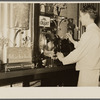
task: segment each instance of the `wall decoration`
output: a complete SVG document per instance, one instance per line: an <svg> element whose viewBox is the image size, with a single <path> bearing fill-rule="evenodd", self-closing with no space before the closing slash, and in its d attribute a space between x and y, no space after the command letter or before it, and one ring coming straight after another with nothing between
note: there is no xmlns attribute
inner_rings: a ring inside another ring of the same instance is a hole
<svg viewBox="0 0 100 100"><path fill-rule="evenodd" d="M54 7L54 11L56 11L58 16L60 16L60 14L63 9L67 9L67 4L65 3L54 3L53 5Z"/></svg>
<svg viewBox="0 0 100 100"><path fill-rule="evenodd" d="M43 16L39 16L39 26L46 27L50 27L50 17Z"/></svg>
<svg viewBox="0 0 100 100"><path fill-rule="evenodd" d="M14 23L13 27L16 28L22 28L27 30L28 28L29 30L29 16L30 8L30 4L25 3L21 4L23 3L15 3L17 4L13 4L13 13Z"/></svg>
<svg viewBox="0 0 100 100"><path fill-rule="evenodd" d="M46 14L53 14L53 12L54 8L53 3L46 3L45 10Z"/></svg>

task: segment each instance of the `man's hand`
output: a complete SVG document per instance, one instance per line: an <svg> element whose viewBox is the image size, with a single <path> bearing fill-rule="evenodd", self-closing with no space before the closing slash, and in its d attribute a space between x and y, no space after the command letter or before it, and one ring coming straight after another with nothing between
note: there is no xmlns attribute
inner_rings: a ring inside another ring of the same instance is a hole
<svg viewBox="0 0 100 100"><path fill-rule="evenodd" d="M73 40L72 35L70 33L66 33L66 38L68 38L72 43Z"/></svg>
<svg viewBox="0 0 100 100"><path fill-rule="evenodd" d="M66 33L66 34L65 38L70 40L70 42L72 42L74 44L77 42L75 41L70 33Z"/></svg>
<svg viewBox="0 0 100 100"><path fill-rule="evenodd" d="M62 53L58 52L57 53L57 57L61 62L64 57L64 55Z"/></svg>

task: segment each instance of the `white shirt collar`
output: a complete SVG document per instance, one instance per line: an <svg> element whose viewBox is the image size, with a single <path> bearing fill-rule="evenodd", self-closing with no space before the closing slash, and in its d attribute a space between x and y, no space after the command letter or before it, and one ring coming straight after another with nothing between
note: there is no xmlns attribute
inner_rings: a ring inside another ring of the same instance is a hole
<svg viewBox="0 0 100 100"><path fill-rule="evenodd" d="M86 27L86 31L91 29L93 27L97 25L94 23L92 23L90 24Z"/></svg>

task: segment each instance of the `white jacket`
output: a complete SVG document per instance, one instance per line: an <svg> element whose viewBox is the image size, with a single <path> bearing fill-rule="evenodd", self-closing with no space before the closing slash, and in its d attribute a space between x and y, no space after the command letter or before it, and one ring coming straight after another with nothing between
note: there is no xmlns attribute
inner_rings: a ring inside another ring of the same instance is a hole
<svg viewBox="0 0 100 100"><path fill-rule="evenodd" d="M100 69L100 30L98 26L94 23L91 24L86 27L86 32L83 33L81 38L79 42L77 44L76 49L72 51L69 55L64 58L62 62L63 62L64 65L69 64L76 63L76 70L80 70L91 69Z"/></svg>

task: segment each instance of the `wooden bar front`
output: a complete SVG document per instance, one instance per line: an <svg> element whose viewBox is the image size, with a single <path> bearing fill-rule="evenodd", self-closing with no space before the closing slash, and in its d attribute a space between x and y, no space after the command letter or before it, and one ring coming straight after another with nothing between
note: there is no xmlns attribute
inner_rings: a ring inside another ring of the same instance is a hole
<svg viewBox="0 0 100 100"><path fill-rule="evenodd" d="M16 71L6 72L0 72L0 86L2 86L16 83L21 82L23 83L23 86L27 87L29 86L29 82L39 80L41 80L41 86L58 86L56 85L63 86L77 86L78 74L77 70L76 72L75 69L75 65L67 65L65 66L54 67L48 68L40 68L25 70Z"/></svg>

